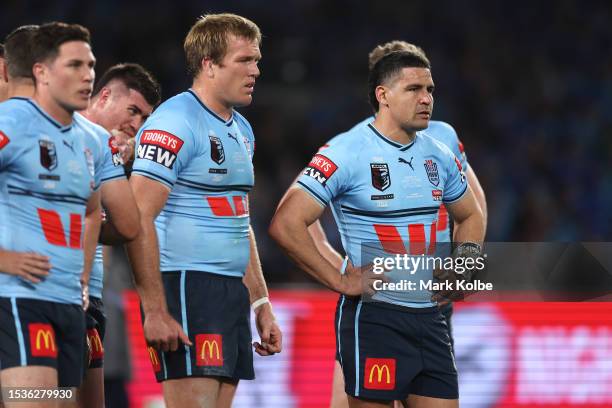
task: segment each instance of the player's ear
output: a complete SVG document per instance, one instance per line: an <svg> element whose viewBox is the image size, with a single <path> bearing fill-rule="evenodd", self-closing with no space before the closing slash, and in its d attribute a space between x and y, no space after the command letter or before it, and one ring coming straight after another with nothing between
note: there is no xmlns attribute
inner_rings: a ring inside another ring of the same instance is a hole
<svg viewBox="0 0 612 408"><path fill-rule="evenodd" d="M376 97L379 104L380 105L388 106L387 95L386 90L387 92L387 88L381 85L380 85L376 87L375 92Z"/></svg>
<svg viewBox="0 0 612 408"><path fill-rule="evenodd" d="M100 91L97 96L97 100L101 107L104 107L110 98L112 92L110 88L105 86Z"/></svg>
<svg viewBox="0 0 612 408"><path fill-rule="evenodd" d="M43 63L39 62L37 62L33 65L32 70L32 72L35 79L36 83L44 84L48 84L48 70L47 66Z"/></svg>
<svg viewBox="0 0 612 408"><path fill-rule="evenodd" d="M214 76L214 71L213 67L214 63L212 59L209 57L204 57L201 63L202 71L202 72L206 77L213 78Z"/></svg>

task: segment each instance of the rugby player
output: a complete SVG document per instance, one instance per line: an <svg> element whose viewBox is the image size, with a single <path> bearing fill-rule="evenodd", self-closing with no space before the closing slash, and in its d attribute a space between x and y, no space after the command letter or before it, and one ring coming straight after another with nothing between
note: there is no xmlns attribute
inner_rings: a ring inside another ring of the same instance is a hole
<svg viewBox="0 0 612 408"><path fill-rule="evenodd" d="M0 167L2 189L8 193L2 196L0 204L0 246L5 250L21 252L37 251L48 258L50 272L35 279L27 279L4 270L0 277L0 311L3 328L0 332L0 376L3 387L29 387L44 388L79 386L83 375L83 357L85 350L85 325L82 291L86 283L81 280L82 272L90 267L84 264L86 258L92 259L100 226L99 173L102 155L101 145L94 142L89 130L74 120L73 113L87 107L93 86L95 60L91 51L89 32L83 26L55 22L43 25L35 33L32 44L33 63L31 67L35 81L35 93L31 100L16 99L4 102L0 107ZM28 403L5 401L5 406L50 406L49 402ZM91 228L84 232L84 222L90 222Z"/></svg>
<svg viewBox="0 0 612 408"><path fill-rule="evenodd" d="M455 155L459 159L467 178L468 183L475 196L483 214L486 231L487 213L487 206L484 192L472 167L468 165L466 155L462 144L452 126L444 122L431 120L426 130L421 131L446 145ZM419 46L403 41L395 40L377 46L369 53L368 66L370 70L383 56L395 51L409 51L421 54L427 60L425 52ZM342 264L343 258L328 242L319 222L317 221L310 226L311 235L323 255L334 265L340 268ZM332 395L330 404L331 408L341 408L348 407L348 400L344 390L345 386L338 354L336 356L333 379ZM449 220L448 213L444 205L440 205L437 224L437 235L436 242L447 243L451 242L451 234L452 220ZM453 341L453 334L451 320L453 310L451 302L444 302L440 307L448 325L451 336L451 344ZM371 122L374 118L366 118L366 123Z"/></svg>
<svg viewBox="0 0 612 408"><path fill-rule="evenodd" d="M230 407L239 379L254 379L250 329L249 303L254 310L261 342L252 344L259 355L270 355L281 351L281 334L272 311L249 218L248 194L254 183L252 160L255 147L254 135L250 125L234 108L250 104L259 69L261 33L251 20L232 14L212 14L201 17L188 32L184 44L188 69L193 78L192 88L164 102L147 121L137 136L137 153L130 182L141 214L141 232L137 239L128 244L128 254L134 270L136 286L142 302L144 331L157 381L163 382L164 397L167 407Z"/></svg>
<svg viewBox="0 0 612 408"><path fill-rule="evenodd" d="M347 287L338 269L323 256L308 233L308 226L320 217L325 207L331 203L348 259L346 270L352 275L361 264L361 243L380 242L381 247L394 246L401 241L429 245L435 240L439 205L443 201L456 222L456 240L462 243L457 251L479 250L484 234L484 220L474 195L468 187L458 161L449 149L428 136L416 132L427 128L433 105L433 84L429 62L418 53L401 51L387 54L370 70L369 85L370 101L377 114L373 121L361 124L331 140L313 159L297 182L298 188L291 189L277 211L270 227L270 234L303 269L329 287L345 295L360 295L362 286ZM338 350L351 407L373 407L392 406L394 400L402 400L413 406L458 407L457 377L447 326L436 305L425 291L407 293L386 291L374 294L374 302L363 302L361 297L343 296L338 307ZM399 271L392 271L387 278L397 280Z"/></svg>

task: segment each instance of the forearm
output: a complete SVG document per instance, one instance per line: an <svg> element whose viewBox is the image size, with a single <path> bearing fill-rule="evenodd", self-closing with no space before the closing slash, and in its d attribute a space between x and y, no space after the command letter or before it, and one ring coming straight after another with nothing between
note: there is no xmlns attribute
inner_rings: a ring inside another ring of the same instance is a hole
<svg viewBox="0 0 612 408"><path fill-rule="evenodd" d="M254 234L252 227L249 226L249 234L250 254L249 261L243 281L249 291L250 301L252 303L257 300L268 296L268 291L261 265Z"/></svg>
<svg viewBox="0 0 612 408"><path fill-rule="evenodd" d="M467 169L467 179L470 187L479 206L483 216L484 228L486 232L487 223L488 211L485 193L476 175L471 166Z"/></svg>
<svg viewBox="0 0 612 408"><path fill-rule="evenodd" d="M142 218L140 231L137 237L126 245L129 258L133 271L135 286L139 295L144 312L155 311L160 311L167 312L167 307L159 265L159 249L155 227L152 219L146 219Z"/></svg>
<svg viewBox="0 0 612 408"><path fill-rule="evenodd" d="M272 225L270 231L271 235L293 261L303 270L330 289L337 291L339 287L341 275L338 268L336 267L320 253L308 231L308 226L305 222L287 217L283 220L276 220Z"/></svg>
<svg viewBox="0 0 612 408"><path fill-rule="evenodd" d="M474 212L462 221L456 221L454 237L454 241L457 243L468 242L473 242L482 245L484 239L485 229L484 218L482 217L482 213Z"/></svg>
<svg viewBox="0 0 612 408"><path fill-rule="evenodd" d="M319 252L327 261L333 265L335 269L340 270L344 260L343 256L330 244L319 220L317 220L308 227L308 231L315 244L316 248Z"/></svg>
<svg viewBox="0 0 612 408"><path fill-rule="evenodd" d="M81 278L81 282L85 284L89 284L89 279L95 256L96 248L98 241L98 237L100 232L102 215L100 207L99 206L85 216L85 227L83 244L84 256L84 263Z"/></svg>

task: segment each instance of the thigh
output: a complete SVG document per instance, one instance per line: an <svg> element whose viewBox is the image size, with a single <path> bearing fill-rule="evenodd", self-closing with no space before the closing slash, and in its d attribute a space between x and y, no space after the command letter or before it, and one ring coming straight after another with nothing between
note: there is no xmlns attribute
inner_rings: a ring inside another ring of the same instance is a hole
<svg viewBox="0 0 612 408"><path fill-rule="evenodd" d="M348 402L347 395L345 391L345 386L344 377L341 365L337 359L334 363L334 367L332 388L332 392L330 404L330 408L348 408Z"/></svg>
<svg viewBox="0 0 612 408"><path fill-rule="evenodd" d="M216 408L231 408L233 399L235 395L239 381L233 379L221 378Z"/></svg>
<svg viewBox="0 0 612 408"><path fill-rule="evenodd" d="M42 366L25 366L21 367L15 367L4 369L0 372L0 383L2 383L2 387L9 388L54 388L58 386L57 377L57 371L55 368ZM15 395L15 400L7 399L6 390L3 390L3 397L5 397L4 408L47 408L56 407L57 403L55 401L35 402L27 402L21 399L19 395ZM12 396L9 393L8 397Z"/></svg>
<svg viewBox="0 0 612 408"><path fill-rule="evenodd" d="M191 378L174 379L168 380L163 382L163 386L164 398L167 408L216 408L220 385L219 379L210 377L189 377Z"/></svg>
<svg viewBox="0 0 612 408"><path fill-rule="evenodd" d="M458 399L446 399L429 397L417 395L410 395L406 401L408 406L411 408L458 408L459 406Z"/></svg>

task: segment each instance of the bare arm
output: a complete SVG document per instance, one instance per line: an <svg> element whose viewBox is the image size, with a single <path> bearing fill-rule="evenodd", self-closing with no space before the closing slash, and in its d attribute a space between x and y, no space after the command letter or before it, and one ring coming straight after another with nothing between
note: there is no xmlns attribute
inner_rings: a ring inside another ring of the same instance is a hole
<svg viewBox="0 0 612 408"><path fill-rule="evenodd" d="M154 220L164 207L169 194L169 189L161 183L135 173L130 179L130 183L140 214L140 230L136 238L127 244L128 255L133 269L135 285L139 295L145 317L143 324L146 339L148 343L165 351L178 349L178 339L191 346L190 342L180 325L169 315L159 267L159 249Z"/></svg>
<svg viewBox="0 0 612 408"><path fill-rule="evenodd" d="M110 245L120 244L132 240L137 236L140 226L140 215L130 185L126 179L118 179L104 183L101 188L101 195L102 205L107 214L108 220L102 224L102 228L100 233L99 242L103 244Z"/></svg>
<svg viewBox="0 0 612 408"><path fill-rule="evenodd" d="M362 293L360 277L349 265L346 275L341 275L338 269L320 253L307 228L320 217L324 209L307 193L299 188L292 188L288 192L284 201L280 205L275 214L270 225L269 232L272 237L298 265L302 269L332 290L349 295L357 295Z"/></svg>
<svg viewBox="0 0 612 408"><path fill-rule="evenodd" d="M89 279L95 255L98 238L101 226L101 218L100 191L96 191L91 195L87 204L85 219L85 225L83 245L84 253L84 264L81 279L81 283L83 287L83 297L85 308L86 308L88 301L88 287Z"/></svg>
<svg viewBox="0 0 612 408"><path fill-rule="evenodd" d="M475 196L471 190L471 187L468 186L468 192L458 201L447 205L447 208L455 223L455 230L454 237L456 243L469 242L473 242L481 245L484 239L485 229L485 220L481 209L476 200Z"/></svg>
<svg viewBox="0 0 612 408"><path fill-rule="evenodd" d="M256 317L256 324L261 340L261 344L256 342L254 345L256 352L261 355L270 355L282 351L282 335L272 311L271 303L267 302L258 307L254 310ZM243 281L248 290L251 304L255 301L264 297L268 297L268 292L259 257L254 234L252 227L249 228L250 258Z"/></svg>
<svg viewBox="0 0 612 408"><path fill-rule="evenodd" d="M485 231L486 231L487 223L488 211L486 199L484 191L476 175L471 166L469 166L466 172L467 181L483 214Z"/></svg>

